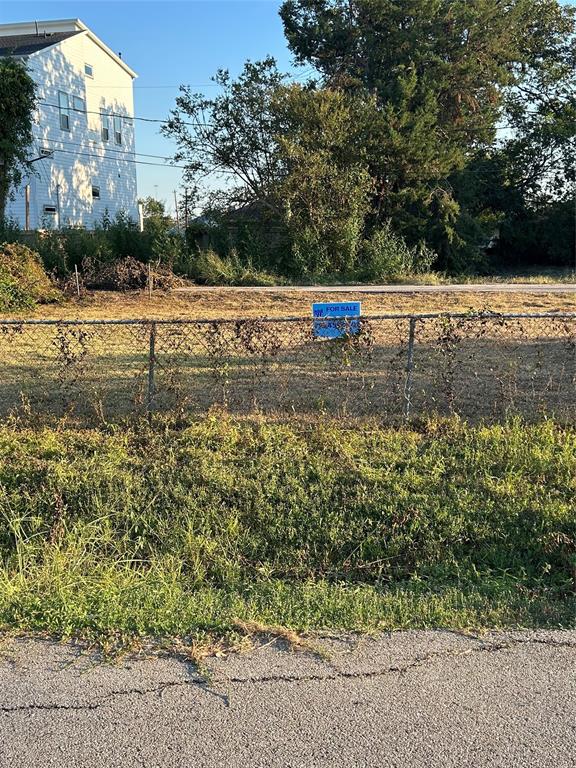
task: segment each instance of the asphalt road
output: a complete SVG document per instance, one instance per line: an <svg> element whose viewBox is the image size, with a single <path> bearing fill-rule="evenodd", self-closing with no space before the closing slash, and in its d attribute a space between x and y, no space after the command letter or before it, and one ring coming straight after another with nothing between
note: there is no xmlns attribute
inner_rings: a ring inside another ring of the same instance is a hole
<svg viewBox="0 0 576 768"><path fill-rule="evenodd" d="M268 645L250 653L209 661L209 683L190 665L175 658L136 658L112 666L73 648L40 641L22 640L3 643L0 653L0 767L119 767L310 768L318 766L425 767L573 768L576 762L576 632L522 633L470 638L447 632L400 633L374 639L343 638L322 640L330 655L325 659Z"/></svg>
<svg viewBox="0 0 576 768"><path fill-rule="evenodd" d="M327 286L252 286L248 287L224 286L190 286L174 288L173 292L194 293L200 293L208 291L251 292L265 292L280 293L284 292L321 293L387 294L402 293L484 293L488 292L509 293L527 293L531 294L550 293L567 293L576 295L576 283L549 283L545 284L527 283L493 283L486 284L417 285L349 285Z"/></svg>

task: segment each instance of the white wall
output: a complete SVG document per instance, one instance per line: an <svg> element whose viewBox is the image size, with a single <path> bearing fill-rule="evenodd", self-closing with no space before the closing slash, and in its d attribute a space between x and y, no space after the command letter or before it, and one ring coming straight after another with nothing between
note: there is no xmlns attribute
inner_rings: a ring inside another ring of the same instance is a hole
<svg viewBox="0 0 576 768"><path fill-rule="evenodd" d="M138 221L136 178L136 166L134 162L134 122L128 119L122 119L122 146L115 144L112 117L110 121L110 140L106 143L102 141L100 110L133 117L133 100L132 77L86 34L83 32L28 57L28 65L38 86L38 101L57 106L52 107L39 104L33 132L35 137L31 153L36 158L42 148L54 150L54 156L33 163L36 173L28 179L31 189L30 224L32 228L79 225L91 228L100 221L105 211L112 217L122 210ZM58 104L58 91L68 92L71 108L74 96L80 96L86 104L87 114L70 110L70 131L61 130ZM17 219L22 227L26 224L23 186L8 206L7 215ZM59 195L60 217L43 213L44 205L57 205ZM94 75L93 79L84 74L85 63L92 64ZM100 200L92 199L92 185L100 187Z"/></svg>

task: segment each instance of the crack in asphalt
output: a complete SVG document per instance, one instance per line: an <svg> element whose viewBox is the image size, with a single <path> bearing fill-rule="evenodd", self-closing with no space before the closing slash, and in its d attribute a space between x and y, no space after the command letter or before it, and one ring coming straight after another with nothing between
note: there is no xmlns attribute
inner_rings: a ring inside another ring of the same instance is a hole
<svg viewBox="0 0 576 768"><path fill-rule="evenodd" d="M35 704L17 705L12 707L0 705L0 712L5 713L9 713L38 710L95 710L107 704L108 700L122 696L137 695L145 696L146 695L156 693L162 694L166 689L184 686L195 686L203 688L209 693L221 697L221 695L209 689L206 682L202 680L180 680L176 681L166 681L149 688L133 688L121 690L113 690L96 698L94 701L84 704Z"/></svg>
<svg viewBox="0 0 576 768"><path fill-rule="evenodd" d="M239 684L252 683L284 682L288 683L332 681L340 679L367 679L381 677L393 673L402 675L411 669L419 667L429 661L439 658L447 659L479 653L489 653L512 649L519 645L538 644L561 648L576 648L576 642L534 638L526 639L514 638L505 642L485 643L476 647L459 650L440 651L418 656L412 662L402 665L394 665L383 669L367 671L351 672L343 670L337 670L333 674L289 675L275 675L252 677L231 677L223 679L214 678L214 682L226 682ZM474 637L469 638L473 641L478 639Z"/></svg>
<svg viewBox="0 0 576 768"><path fill-rule="evenodd" d="M94 710L99 708L102 705L98 703L90 703L86 704L33 704L17 705L12 707L0 706L0 712L9 714L11 713L31 711L40 710L40 711L65 710L79 711L86 710Z"/></svg>
<svg viewBox="0 0 576 768"><path fill-rule="evenodd" d="M139 687L110 691L85 704L26 704L11 706L0 705L0 713L8 714L37 711L93 711L107 705L110 700L122 696L160 694L169 689L192 686L200 688L207 693L220 699L226 708L230 706L228 695L218 692L213 686L219 684L247 684L329 682L341 679L370 679L395 674L402 675L412 669L420 667L431 660L456 658L477 653L492 653L513 649L518 646L534 644L560 648L576 649L576 642L557 640L553 638L512 638L506 641L491 643L484 643L476 647L433 652L416 657L408 663L401 665L394 665L381 669L366 671L350 671L334 669L334 673L326 674L284 675L278 674L242 677L214 677L210 680L201 679L164 681L150 687ZM470 640L478 642L478 638L471 636Z"/></svg>
<svg viewBox="0 0 576 768"><path fill-rule="evenodd" d="M417 657L409 663L402 665L393 665L382 669L366 671L354 671L336 670L333 674L287 675L275 675L252 677L230 677L224 681L239 684L252 683L285 682L289 683L298 682L310 682L333 681L340 679L368 679L386 676L390 674L404 674L409 670L421 666L425 663L437 658L453 658L478 652L490 652L500 650L507 646L500 647L491 645L478 648L461 651L452 650L427 654ZM217 682L224 682L220 678Z"/></svg>

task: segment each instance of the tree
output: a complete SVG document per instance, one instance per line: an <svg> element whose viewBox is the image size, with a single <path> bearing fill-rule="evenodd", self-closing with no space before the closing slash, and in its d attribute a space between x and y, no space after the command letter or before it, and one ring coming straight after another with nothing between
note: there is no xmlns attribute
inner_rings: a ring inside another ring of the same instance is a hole
<svg viewBox="0 0 576 768"><path fill-rule="evenodd" d="M354 269L362 239L372 186L372 181L363 157L363 134L366 106L363 102L336 90L305 88L300 85L277 88L272 108L279 117L283 132L278 136L279 152L284 159L286 172L280 188L284 216L291 238L291 256L290 271L300 274L315 274L348 272Z"/></svg>
<svg viewBox="0 0 576 768"><path fill-rule="evenodd" d="M511 108L510 95L515 95L519 116L527 117L536 81L544 75L560 89L575 73L565 66L558 66L560 52L568 45L574 28L573 11L554 0L285 0L281 10L286 36L298 63L312 65L320 74L325 85L372 97L375 105L367 145L370 169L376 183L373 211L379 220L391 219L413 242L424 236L433 240L434 247L450 259L450 251L461 246L458 226L461 210L448 179L496 143L500 119Z"/></svg>
<svg viewBox="0 0 576 768"><path fill-rule="evenodd" d="M480 241L484 226L499 233L497 255L504 266L532 263L574 266L575 245L574 212L576 186L574 158L576 151L576 41L574 34L574 12L550 2L540 5L540 17L534 20L532 34L522 39L524 62L517 68L514 84L503 95L502 133L498 143L476 154L461 173L450 179L461 210L456 229L467 228L463 236L469 244Z"/></svg>
<svg viewBox="0 0 576 768"><path fill-rule="evenodd" d="M565 208L555 204L571 197L573 180L575 101L574 11L555 0L285 0L281 12L288 41L298 63L311 65L320 76L304 85L289 85L272 59L247 64L236 81L224 70L214 77L223 93L211 99L184 88L164 132L178 142L177 160L187 165L186 179L196 190L205 178L210 182L209 207L237 228L257 219L266 236L280 226L289 240L280 259L276 248L274 265L298 274L348 270L359 266L359 246L391 223L394 231L406 238L408 248L426 242L438 255L437 267L459 271L479 266L482 246L502 223L537 216L550 229L547 210L565 220Z"/></svg>
<svg viewBox="0 0 576 768"><path fill-rule="evenodd" d="M163 132L177 141L178 149L175 159L186 164L185 180L197 187L203 177L219 175L226 180L223 186L211 192L206 203L211 219L223 221L235 230L238 250L251 250L259 266L269 266L298 274L345 270L352 267L363 232L372 181L362 159L366 103L347 94L329 89L319 90L294 84L288 85L271 58L259 62L248 62L237 80L232 80L227 72L219 72L214 79L224 91L212 99L192 94L185 87ZM268 264L263 264L261 254L263 239L268 243Z"/></svg>
<svg viewBox="0 0 576 768"><path fill-rule="evenodd" d="M160 262L172 264L178 259L184 249L184 240L182 234L176 231L176 225L174 219L166 213L165 203L150 196L140 201L143 206L144 232L145 240L147 242L149 255Z"/></svg>
<svg viewBox="0 0 576 768"><path fill-rule="evenodd" d="M5 215L6 205L12 190L21 183L24 173L32 168L29 151L33 138L32 130L33 114L36 103L35 83L30 76L25 64L15 58L2 58L0 64L0 221Z"/></svg>
<svg viewBox="0 0 576 768"><path fill-rule="evenodd" d="M212 206L228 208L244 206L256 201L274 213L279 213L278 202L274 197L277 182L282 173L282 161L278 154L278 147L273 138L278 132L278 117L271 109L273 94L285 78L277 69L275 60L270 57L260 62L247 62L237 80L233 80L227 70L219 70L213 80L223 91L212 99L191 91L188 86L180 86L181 93L167 123L162 129L163 134L175 140L178 146L174 161L186 163L185 182L195 188L200 181L209 177L224 179L225 183L212 194Z"/></svg>
<svg viewBox="0 0 576 768"><path fill-rule="evenodd" d="M550 23L545 26L543 19L525 43L527 50L526 62L514 85L505 95L504 108L510 135L503 143L501 152L506 159L516 186L520 188L529 204L551 202L558 198L573 198L575 189L576 119L576 9L561 9L554 3L548 3L546 9Z"/></svg>
<svg viewBox="0 0 576 768"><path fill-rule="evenodd" d="M153 230L174 227L174 220L166 213L164 202L149 196L139 201L142 205L143 209L144 229Z"/></svg>

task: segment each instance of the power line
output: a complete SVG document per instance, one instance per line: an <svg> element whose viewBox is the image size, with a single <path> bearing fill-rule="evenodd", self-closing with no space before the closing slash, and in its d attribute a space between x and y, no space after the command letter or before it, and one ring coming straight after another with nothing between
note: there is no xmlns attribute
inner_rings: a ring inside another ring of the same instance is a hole
<svg viewBox="0 0 576 768"><path fill-rule="evenodd" d="M83 114L89 114L104 115L108 117L118 117L129 120L136 120L155 123L166 123L170 121L157 119L132 116L126 114L107 112L103 110L95 111L94 110L78 109L73 107L61 108L60 105L38 101L37 104L43 106L49 107L57 109L62 109L66 112L71 111Z"/></svg>
<svg viewBox="0 0 576 768"><path fill-rule="evenodd" d="M112 84L108 85L96 84L90 83L89 89L96 88L100 88L129 89L168 89L179 88L183 85L192 88L220 87L220 83L197 83L187 84L164 85L151 85L147 86L131 85L114 85Z"/></svg>
<svg viewBox="0 0 576 768"><path fill-rule="evenodd" d="M88 157L103 160L111 160L158 167L180 169L187 170L187 166L169 164L169 165L136 160L123 157L117 157L111 158L104 155L99 155L91 153L85 153L56 148L52 151L73 155L75 156ZM495 173L502 173L501 169L490 168L484 169L462 169L460 172L472 175L476 174L480 175L484 175L488 172ZM199 180L213 174L224 173L235 174L227 169L214 169L198 177ZM552 166L561 168L561 166Z"/></svg>
<svg viewBox="0 0 576 768"><path fill-rule="evenodd" d="M119 117L128 120L132 120L158 124L168 124L170 120L143 117L139 116L134 116L118 113L107 112L103 110L99 111L80 109L69 107L65 111L71 111L83 114L91 114L110 117ZM213 123L202 123L198 122L194 123L179 119L179 124L197 128L202 128L215 127ZM501 125L495 127L495 131L503 131L513 129L512 125ZM52 104L45 102L37 102L38 105L45 106L61 110L60 105ZM462 129L463 132L468 129Z"/></svg>
<svg viewBox="0 0 576 768"><path fill-rule="evenodd" d="M168 89L179 88L183 86L190 88L202 88L211 87L222 88L221 83L213 82L207 83L183 83L167 85L136 85L98 84L90 83L89 88L92 89L96 88L115 89ZM288 73L285 79L296 82L314 73L319 74L315 67L309 67L301 72Z"/></svg>
<svg viewBox="0 0 576 768"><path fill-rule="evenodd" d="M126 120L131 120L159 124L168 124L170 120L137 116L132 116L124 114L118 113L107 112L103 110L98 111L82 109L78 109L73 107L67 107L64 111L71 111L83 114L91 114L110 117L119 117ZM203 123L197 122L195 123L179 119L179 124L195 128L202 128L215 127L213 123ZM496 126L494 130L498 132L514 129L514 127L508 124ZM38 101L37 105L45 106L61 110L60 105ZM461 129L464 132L468 129Z"/></svg>
<svg viewBox="0 0 576 768"><path fill-rule="evenodd" d="M101 155L89 153L85 153L55 148L52 152L56 152L75 155L76 156L89 157L102 160L108 160L126 162L136 164L146 165L167 168L183 169L186 170L187 166L175 165L169 165L144 161L141 161L124 157L106 157L105 155Z"/></svg>
<svg viewBox="0 0 576 768"><path fill-rule="evenodd" d="M134 150L129 150L115 149L104 143L99 146L107 153L112 152L116 153L127 154L152 158L160 159L168 161L172 160L172 157L168 156L162 156L138 152ZM65 143L66 146L76 146L81 148L85 148L85 145L77 142L71 142L47 138L45 139L37 139L40 141L47 141L53 143ZM92 149L97 149L94 146ZM86 148L91 149L91 147Z"/></svg>
<svg viewBox="0 0 576 768"><path fill-rule="evenodd" d="M126 114L109 112L104 110L94 111L96 110L78 109L71 106L62 109L59 105L38 101L37 105L49 107L57 109L61 109L66 112L74 112L82 114L91 114L109 117L119 117L125 120L131 120L160 124L169 124L169 120L128 115ZM213 123L194 123L180 120L181 124L197 128L208 127L212 127Z"/></svg>

